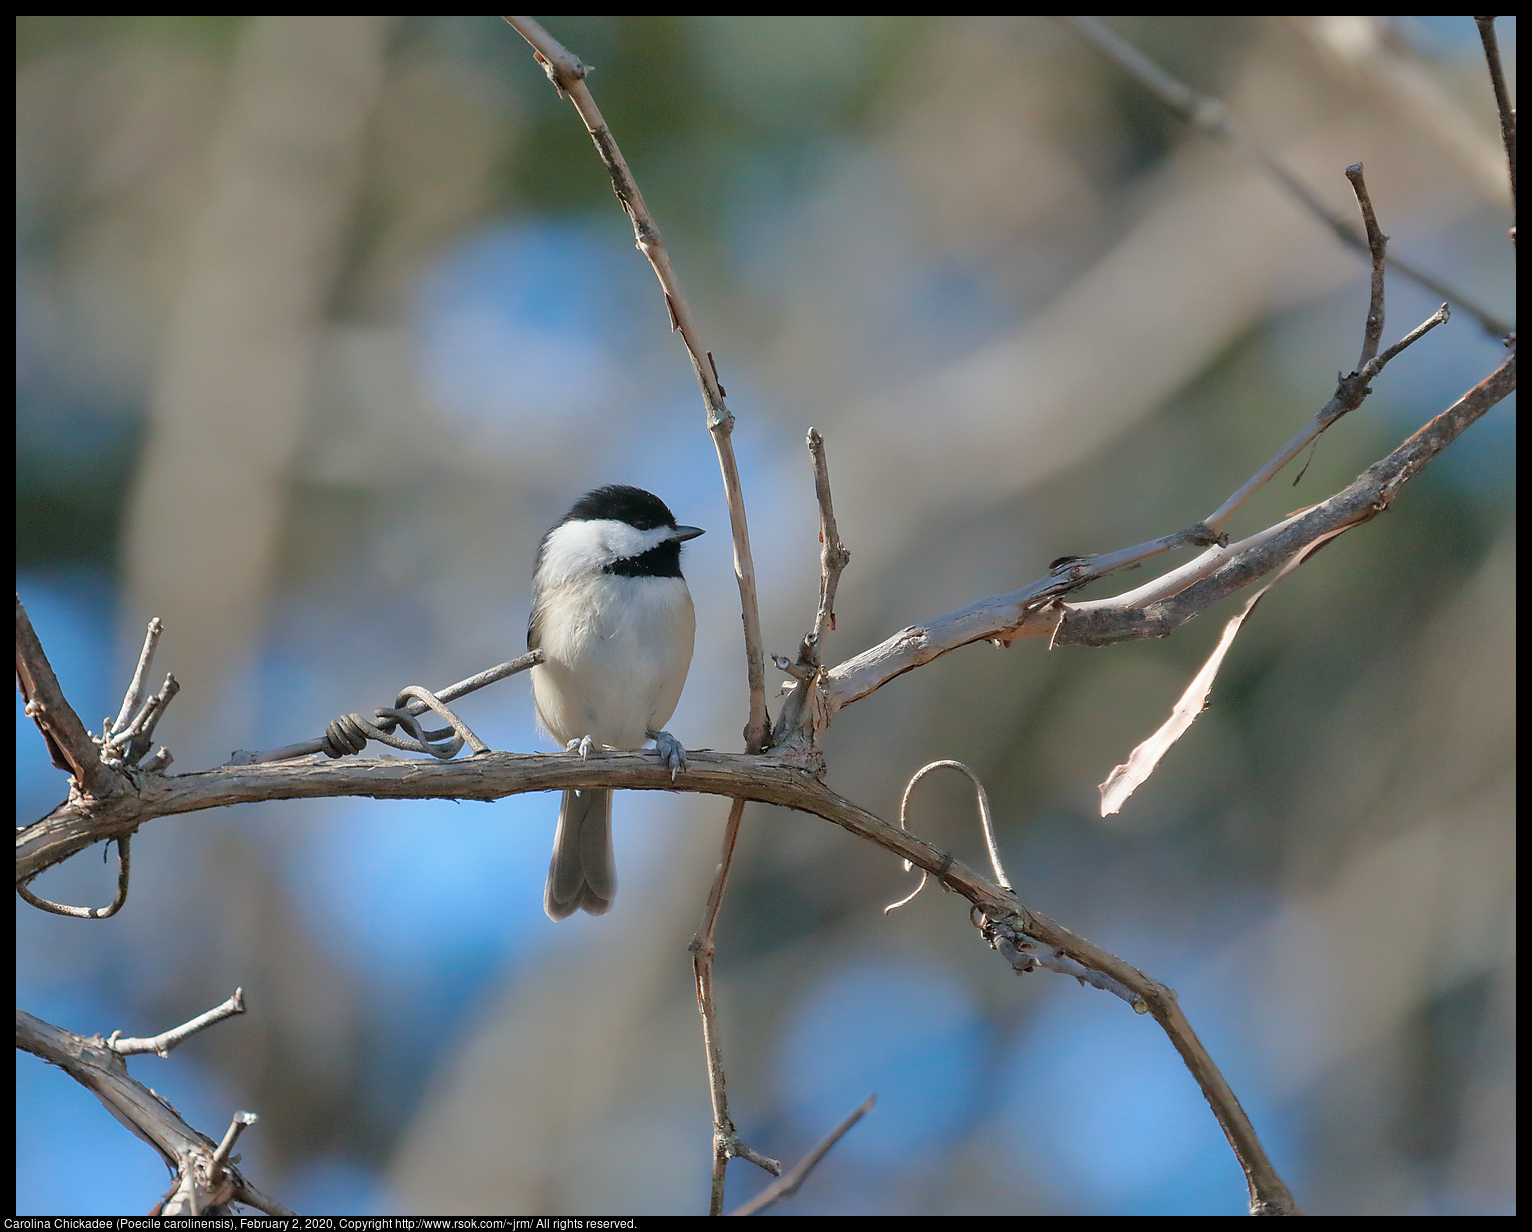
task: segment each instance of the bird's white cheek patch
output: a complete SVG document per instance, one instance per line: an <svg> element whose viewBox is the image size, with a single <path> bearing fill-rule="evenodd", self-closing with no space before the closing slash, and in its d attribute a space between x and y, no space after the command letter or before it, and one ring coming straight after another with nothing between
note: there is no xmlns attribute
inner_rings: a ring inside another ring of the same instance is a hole
<svg viewBox="0 0 1532 1232"><path fill-rule="evenodd" d="M618 520L598 519L564 523L550 532L543 550L540 581L544 588L557 587L572 579L598 574L614 561L636 557L666 541L674 533L667 526L642 531Z"/></svg>

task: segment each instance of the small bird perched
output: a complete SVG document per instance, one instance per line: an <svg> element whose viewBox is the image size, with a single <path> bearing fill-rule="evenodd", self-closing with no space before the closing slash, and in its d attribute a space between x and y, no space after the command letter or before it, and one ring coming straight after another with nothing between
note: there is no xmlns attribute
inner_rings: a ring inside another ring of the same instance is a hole
<svg viewBox="0 0 1532 1232"><path fill-rule="evenodd" d="M705 533L701 528L677 525L669 508L655 495L631 486L609 485L584 494L541 541L534 576L527 648L544 650L545 659L530 672L539 728L585 758L594 748L637 749L651 738L672 775L685 766L685 748L661 728L677 707L693 652L695 621L693 603L680 568L681 543ZM545 910L552 920L564 919L580 908L597 916L611 908L616 886L611 835L611 790L566 791L563 796L545 893Z"/></svg>

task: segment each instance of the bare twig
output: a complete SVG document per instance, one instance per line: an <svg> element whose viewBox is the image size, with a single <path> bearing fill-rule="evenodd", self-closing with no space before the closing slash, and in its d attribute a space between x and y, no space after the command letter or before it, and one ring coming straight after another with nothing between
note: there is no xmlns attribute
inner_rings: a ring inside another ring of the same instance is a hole
<svg viewBox="0 0 1532 1232"><path fill-rule="evenodd" d="M242 988L237 988L234 994L224 1002L187 1022L153 1037L141 1038L123 1038L120 1031L115 1031L107 1038L106 1046L121 1056L152 1053L164 1058L176 1047L190 1037L228 1018L246 1012Z"/></svg>
<svg viewBox="0 0 1532 1232"><path fill-rule="evenodd" d="M1224 546L1228 542L1225 535L1200 522L1181 531L1108 553L1062 557L1050 563L1050 574L1055 578L1081 584L1139 565L1155 556L1186 546Z"/></svg>
<svg viewBox="0 0 1532 1232"><path fill-rule="evenodd" d="M18 882L17 889L18 895L29 904L45 912L77 918L96 919L109 918L117 913L125 903L129 891L131 831L115 838L119 852L119 871L117 891L111 903L103 908L83 908L57 903L34 894L24 882Z"/></svg>
<svg viewBox="0 0 1532 1232"><path fill-rule="evenodd" d="M625 159L583 80L590 70L531 17L509 16L504 18L533 48L537 59L561 95L567 94L586 126L607 169L616 195L631 219L637 246L650 262L660 282L673 328L682 334L706 406L708 427L720 462L731 523L735 571L741 600L751 709L744 733L747 752L762 752L770 735L765 700L764 657L753 564L743 494L731 439L734 419L726 405L711 352L704 348L671 260Z"/></svg>
<svg viewBox="0 0 1532 1232"><path fill-rule="evenodd" d="M755 1151L740 1139L728 1113L726 1085L712 992L712 967L715 928L737 841L745 800L737 797L733 802L726 827L719 866L707 902L702 922L689 947L693 960L697 1001L702 1022L713 1114L714 1146L710 1204L710 1215L721 1215L727 1162L734 1157L744 1158L776 1176L781 1174L781 1163Z"/></svg>
<svg viewBox="0 0 1532 1232"><path fill-rule="evenodd" d="M246 1111L236 1111L233 1115L230 1125L215 1151L209 1166L210 1180L215 1184L222 1179L224 1168L234 1145L245 1129L259 1120L257 1114Z"/></svg>
<svg viewBox="0 0 1532 1232"><path fill-rule="evenodd" d="M820 513L821 570L820 599L813 632L815 648L822 651L824 633L836 628L834 605L839 578L850 559L850 553L841 542L835 517L824 442L818 430L811 427L806 438L813 464L816 495Z"/></svg>
<svg viewBox="0 0 1532 1232"><path fill-rule="evenodd" d="M54 766L71 774L79 791L88 797L105 799L125 791L127 783L119 773L102 762L100 752L82 721L67 701L18 594L16 604L16 667L18 683L28 716L32 718L44 736Z"/></svg>
<svg viewBox="0 0 1532 1232"><path fill-rule="evenodd" d="M876 1105L876 1097L873 1093L789 1172L768 1186L753 1198L730 1213L735 1216L753 1215L773 1204L793 1196L822 1159L851 1128Z"/></svg>
<svg viewBox="0 0 1532 1232"><path fill-rule="evenodd" d="M1494 24L1495 16L1474 16L1482 42L1496 100L1503 143L1506 151L1513 218L1515 214L1517 196L1516 129L1516 112L1511 102L1503 71ZM1514 225L1511 232L1514 242L1515 232Z"/></svg>
<svg viewBox="0 0 1532 1232"><path fill-rule="evenodd" d="M1443 304L1438 310L1398 342L1354 371L1340 377L1335 394L1302 429L1270 458L1206 520L1206 524L1220 531L1238 509L1314 440L1343 416L1358 408L1371 391L1368 385L1391 360L1426 334L1449 319L1447 305Z"/></svg>
<svg viewBox="0 0 1532 1232"><path fill-rule="evenodd" d="M1352 185L1363 217L1371 259L1371 276L1369 309L1364 328L1364 338L1358 368L1363 368L1377 355L1384 323L1384 275L1388 237L1380 229L1364 180L1363 164L1359 162L1347 168L1345 174Z"/></svg>
<svg viewBox="0 0 1532 1232"><path fill-rule="evenodd" d="M152 744L154 732L180 687L173 674L167 674L161 689L145 701L131 722L121 731L103 739L101 756L111 764L135 765Z"/></svg>
<svg viewBox="0 0 1532 1232"><path fill-rule="evenodd" d="M115 735L124 731L129 721L137 710L141 702L148 672L152 662L158 640L165 627L156 616L148 622L146 635L136 669L118 715L111 726L109 734Z"/></svg>
<svg viewBox="0 0 1532 1232"><path fill-rule="evenodd" d="M1260 165L1346 245L1370 257L1370 246L1348 221L1331 211L1299 177L1237 124L1225 103L1212 96L1198 94L1143 55L1140 51L1095 18L1062 16L1056 18L1158 98L1171 111L1203 135L1238 148ZM1512 331L1505 322L1442 281L1395 256L1388 257L1388 265L1396 272L1474 316L1486 332L1499 339Z"/></svg>
<svg viewBox="0 0 1532 1232"><path fill-rule="evenodd" d="M81 1037L17 1009L17 1047L62 1068L93 1093L114 1117L158 1152L178 1178L174 1187L153 1213L175 1215L228 1213L229 1203L241 1202L273 1215L292 1217L294 1212L265 1195L245 1179L234 1164L223 1162L215 1169L217 1145L184 1121L174 1108L129 1074L124 1057L99 1036Z"/></svg>
<svg viewBox="0 0 1532 1232"><path fill-rule="evenodd" d="M796 663L775 655L774 664L797 681L778 718L772 742L805 757L806 763L819 768L818 740L830 718L822 699L822 657L825 634L835 628L834 603L840 575L849 562L850 554L841 542L835 517L823 437L812 427L806 437L813 467L820 518L821 568L818 606L813 628L802 640Z"/></svg>

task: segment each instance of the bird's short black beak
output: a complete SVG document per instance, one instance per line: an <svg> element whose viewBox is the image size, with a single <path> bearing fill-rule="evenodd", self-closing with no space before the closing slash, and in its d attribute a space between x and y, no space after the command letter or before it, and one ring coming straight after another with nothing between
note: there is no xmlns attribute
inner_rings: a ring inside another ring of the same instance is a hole
<svg viewBox="0 0 1532 1232"><path fill-rule="evenodd" d="M687 526L678 526L674 528L674 532L669 538L674 541L681 542L695 538L705 533L702 528Z"/></svg>

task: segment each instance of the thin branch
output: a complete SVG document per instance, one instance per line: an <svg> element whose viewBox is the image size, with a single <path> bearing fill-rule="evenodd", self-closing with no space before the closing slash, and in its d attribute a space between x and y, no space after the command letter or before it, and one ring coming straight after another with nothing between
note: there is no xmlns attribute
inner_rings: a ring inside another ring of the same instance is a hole
<svg viewBox="0 0 1532 1232"><path fill-rule="evenodd" d="M823 1158L853 1126L875 1106L877 1097L873 1094L828 1135L801 1161L789 1172L732 1212L734 1216L754 1215L773 1204L793 1196Z"/></svg>
<svg viewBox="0 0 1532 1232"><path fill-rule="evenodd" d="M1515 215L1517 193L1516 178L1517 173L1516 152L1516 112L1511 102L1503 71L1494 24L1495 16L1474 16L1479 31L1495 96L1502 137L1507 156L1513 219ZM1514 240L1515 227L1511 232Z"/></svg>
<svg viewBox="0 0 1532 1232"><path fill-rule="evenodd" d="M1238 509L1314 440L1342 417L1359 407L1371 391L1369 384L1392 359L1449 318L1448 306L1444 303L1438 310L1398 342L1379 355L1375 355L1357 370L1340 377L1335 394L1302 429L1265 462L1258 470L1207 519L1205 524L1220 531Z"/></svg>
<svg viewBox="0 0 1532 1232"><path fill-rule="evenodd" d="M1020 975L1041 964L1073 975L1072 963L1086 969L1076 977L1112 992L1129 1001L1137 1012L1151 1014L1170 1039L1202 1091L1246 1176L1251 1215L1296 1215L1302 1213L1276 1169L1272 1166L1244 1109L1180 1009L1175 991L1045 916L1020 907L1012 918L998 917L976 902L976 926Z"/></svg>
<svg viewBox="0 0 1532 1232"><path fill-rule="evenodd" d="M209 1168L209 1178L215 1184L222 1179L225 1166L236 1142L245 1129L259 1120L257 1114L246 1111L236 1111L233 1115L230 1126L214 1152Z"/></svg>
<svg viewBox="0 0 1532 1232"><path fill-rule="evenodd" d="M106 799L127 790L126 780L115 770L102 762L100 752L82 721L67 701L18 594L16 602L16 666L18 685L28 713L43 734L54 766L71 774L79 791L88 797Z"/></svg>
<svg viewBox="0 0 1532 1232"><path fill-rule="evenodd" d="M1200 522L1183 530L1109 553L1062 557L1050 562L1050 573L1053 577L1080 584L1137 566L1154 557L1187 546L1224 546L1228 542L1225 535Z"/></svg>
<svg viewBox="0 0 1532 1232"><path fill-rule="evenodd" d="M123 1056L150 1053L165 1057L176 1047L190 1037L228 1018L245 1013L245 1007L242 988L237 988L234 994L223 1003L184 1023L154 1037L140 1038L123 1038L120 1031L115 1031L107 1038L106 1047Z"/></svg>
<svg viewBox="0 0 1532 1232"><path fill-rule="evenodd" d="M503 18L534 48L535 56L561 95L567 94L583 121L611 178L614 191L632 221L637 246L649 261L661 284L673 329L681 333L703 395L709 431L719 458L731 523L735 568L742 608L751 712L744 733L747 752L760 752L768 745L769 725L765 702L764 656L755 579L744 500L731 438L734 420L725 403L711 351L705 350L658 228L646 206L631 171L583 79L590 70L531 17L509 16Z"/></svg>
<svg viewBox="0 0 1532 1232"><path fill-rule="evenodd" d="M18 895L29 904L46 912L76 918L105 919L115 915L125 903L129 889L131 831L115 838L119 853L119 870L117 891L111 903L103 908L82 908L59 903L35 895L25 883L18 882L17 889Z"/></svg>
<svg viewBox="0 0 1532 1232"><path fill-rule="evenodd" d="M737 797L733 802L726 827L719 866L706 905L703 920L689 947L693 959L696 994L702 1023L713 1115L714 1145L709 1215L722 1215L726 1167L730 1158L739 1157L756 1164L775 1176L781 1175L781 1163L755 1151L740 1139L728 1113L726 1086L712 992L712 965L715 927L724 894L741 823L745 800Z"/></svg>
<svg viewBox="0 0 1532 1232"><path fill-rule="evenodd" d="M834 603L840 577L851 555L841 542L835 517L823 437L811 426L807 435L820 517L821 570L818 607L813 628L802 640L796 664L781 656L774 656L774 665L798 681L781 710L772 743L804 757L806 764L820 768L819 739L830 718L822 703L822 657L825 634L835 628Z"/></svg>
<svg viewBox="0 0 1532 1232"><path fill-rule="evenodd" d="M148 622L146 635L136 669L117 717L111 726L109 734L115 735L124 731L130 719L139 708L149 669L152 663L158 640L165 627L156 616Z"/></svg>
<svg viewBox="0 0 1532 1232"><path fill-rule="evenodd" d="M806 437L813 464L816 495L820 513L821 570L820 585L820 599L813 632L815 650L822 653L824 634L836 628L834 605L839 578L850 559L850 553L841 542L835 517L824 441L817 429L811 426Z"/></svg>
<svg viewBox="0 0 1532 1232"><path fill-rule="evenodd" d="M1261 166L1347 246L1370 256L1369 242L1346 220L1331 211L1299 177L1237 124L1225 103L1215 97L1198 94L1143 55L1140 51L1095 18L1062 16L1054 18L1075 32L1102 55L1150 91L1160 102L1194 129L1220 142L1240 149ZM1509 325L1450 286L1395 256L1388 257L1389 267L1439 297L1455 304L1477 319L1485 332L1501 339L1512 331Z"/></svg>
<svg viewBox="0 0 1532 1232"><path fill-rule="evenodd" d="M1347 168L1345 174L1352 185L1363 217L1371 258L1371 277L1369 309L1364 328L1364 338L1358 368L1364 368L1377 355L1384 323L1384 275L1388 237L1380 229L1364 180L1362 163L1358 162Z"/></svg>

